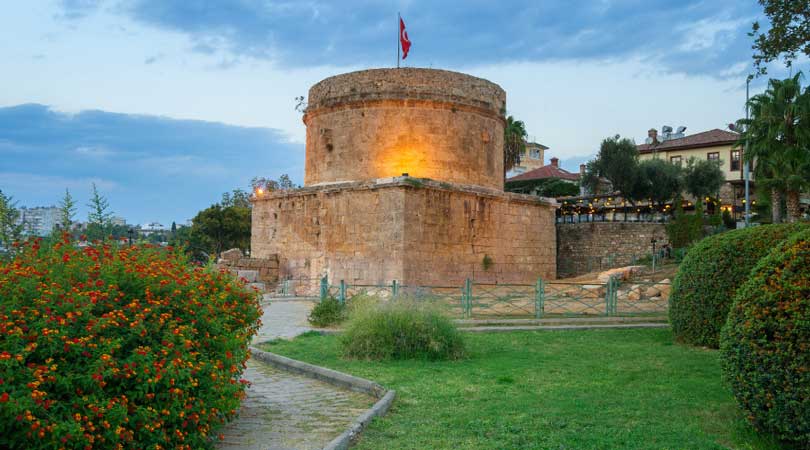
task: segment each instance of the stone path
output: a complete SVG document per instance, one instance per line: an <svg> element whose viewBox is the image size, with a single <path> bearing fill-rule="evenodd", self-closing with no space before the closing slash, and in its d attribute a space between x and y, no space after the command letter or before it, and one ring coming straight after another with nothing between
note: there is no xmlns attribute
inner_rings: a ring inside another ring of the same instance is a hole
<svg viewBox="0 0 810 450"><path fill-rule="evenodd" d="M256 360L249 360L244 377L252 383L249 389L238 418L222 431L226 438L216 447L220 450L299 450L320 449L344 431L360 414L377 400L367 395L338 388L332 385L300 375L280 370ZM310 302L284 300L264 305L263 325L254 343L277 338L291 338L309 329L305 318L314 303Z"/></svg>

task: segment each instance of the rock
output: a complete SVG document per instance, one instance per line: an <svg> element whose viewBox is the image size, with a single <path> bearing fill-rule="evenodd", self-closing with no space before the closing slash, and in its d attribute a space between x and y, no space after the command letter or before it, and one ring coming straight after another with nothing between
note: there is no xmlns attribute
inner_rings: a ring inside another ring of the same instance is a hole
<svg viewBox="0 0 810 450"><path fill-rule="evenodd" d="M641 296L638 290L631 290L627 295L627 299L630 301L636 301L640 300Z"/></svg>
<svg viewBox="0 0 810 450"><path fill-rule="evenodd" d="M660 290L655 287L649 287L644 291L644 295L648 297L655 297L660 296L661 292Z"/></svg>
<svg viewBox="0 0 810 450"><path fill-rule="evenodd" d="M253 283L257 282L258 276L258 270L237 270L237 277L241 279L243 278L249 283Z"/></svg>
<svg viewBox="0 0 810 450"><path fill-rule="evenodd" d="M233 248L228 250L221 253L221 258L228 261L235 262L244 257L244 256L241 250L237 248Z"/></svg>

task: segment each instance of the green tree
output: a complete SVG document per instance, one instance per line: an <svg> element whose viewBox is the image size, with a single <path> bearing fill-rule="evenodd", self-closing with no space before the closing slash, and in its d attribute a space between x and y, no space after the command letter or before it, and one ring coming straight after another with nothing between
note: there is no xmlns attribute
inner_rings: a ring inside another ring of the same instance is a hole
<svg viewBox="0 0 810 450"><path fill-rule="evenodd" d="M639 162L639 171L638 180L636 184L635 195L636 199L647 198L659 205L662 205L678 196L682 190L682 169L678 165L656 158Z"/></svg>
<svg viewBox="0 0 810 450"><path fill-rule="evenodd" d="M517 120L512 116L506 117L506 125L504 129L504 174L519 164L521 155L525 152L526 144L526 140L528 135L523 121Z"/></svg>
<svg viewBox="0 0 810 450"><path fill-rule="evenodd" d="M683 183L685 191L695 197L695 204L702 207L704 201L704 197L716 195L725 180L725 176L720 168L720 161L702 160L692 157L687 160L687 164L683 173Z"/></svg>
<svg viewBox="0 0 810 450"><path fill-rule="evenodd" d="M231 248L249 249L250 243L250 218L251 210L247 207L235 205L227 206L220 204L216 204L198 213L192 220L191 234L197 237L202 248L210 254L218 254L224 250Z"/></svg>
<svg viewBox="0 0 810 450"><path fill-rule="evenodd" d="M108 200L99 192L95 183L91 184L91 197L90 201L87 205L90 211L88 215L88 222L87 235L90 240L103 240L109 230L113 214L110 210Z"/></svg>
<svg viewBox="0 0 810 450"><path fill-rule="evenodd" d="M785 195L789 222L796 221L800 217L799 204L800 192L810 186L810 89L801 87L801 72L784 80L771 79L765 92L751 98L749 102L750 118L738 121L743 131L737 145L743 147L747 144L748 151L743 153L746 162L756 161L754 170L757 182L769 188L771 192L772 219L775 224L781 221L781 198Z"/></svg>
<svg viewBox="0 0 810 450"><path fill-rule="evenodd" d="M635 144L629 139L617 135L603 140L596 158L588 162L586 166L586 172L582 182L588 191L595 194L600 191L601 178L606 178L612 185L614 190L618 190L632 200L632 196L628 195L637 189L639 173L638 166L638 151Z"/></svg>
<svg viewBox="0 0 810 450"><path fill-rule="evenodd" d="M806 0L758 0L764 8L764 12L770 22L771 26L766 33L762 33L759 22L754 22L750 36L754 37L754 65L758 74L767 74L767 69L766 65L783 55L786 66L791 67L793 61L802 53L810 57L810 3Z"/></svg>
<svg viewBox="0 0 810 450"><path fill-rule="evenodd" d="M227 192L222 195L222 199L220 203L223 207L240 206L238 207L251 208L250 198L250 194L240 189L235 189L229 193Z"/></svg>
<svg viewBox="0 0 810 450"><path fill-rule="evenodd" d="M177 226L175 221L173 221L171 225L171 232L173 236L177 231Z"/></svg>
<svg viewBox="0 0 810 450"><path fill-rule="evenodd" d="M23 229L23 225L19 223L20 213L16 207L16 203L10 195L6 195L0 189L0 251L9 252L13 242L18 241L21 237Z"/></svg>
<svg viewBox="0 0 810 450"><path fill-rule="evenodd" d="M71 227L76 211L76 202L71 195L68 189L66 187L65 194L59 203L60 217L59 227L65 232L70 232Z"/></svg>
<svg viewBox="0 0 810 450"><path fill-rule="evenodd" d="M281 190L287 190L296 189L295 185L287 174L282 174L277 181L266 177L256 177L252 178L250 184L252 191L255 191L261 189L268 191Z"/></svg>

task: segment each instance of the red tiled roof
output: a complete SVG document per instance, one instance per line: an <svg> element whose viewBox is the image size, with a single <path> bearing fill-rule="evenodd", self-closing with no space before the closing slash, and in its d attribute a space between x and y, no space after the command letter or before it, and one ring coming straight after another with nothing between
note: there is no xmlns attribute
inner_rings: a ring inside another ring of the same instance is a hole
<svg viewBox="0 0 810 450"><path fill-rule="evenodd" d="M507 182L525 180L556 178L574 181L579 180L579 174L572 173L553 165L549 164L526 172L522 174L517 175L506 180Z"/></svg>
<svg viewBox="0 0 810 450"><path fill-rule="evenodd" d="M681 138L669 140L655 144L641 144L636 146L640 154L650 153L654 151L665 151L707 147L731 144L737 141L740 136L736 133L718 129L714 129Z"/></svg>

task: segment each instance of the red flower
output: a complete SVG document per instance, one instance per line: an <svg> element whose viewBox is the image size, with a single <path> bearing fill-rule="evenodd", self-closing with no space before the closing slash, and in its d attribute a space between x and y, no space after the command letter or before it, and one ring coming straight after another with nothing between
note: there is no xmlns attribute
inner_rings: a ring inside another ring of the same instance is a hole
<svg viewBox="0 0 810 450"><path fill-rule="evenodd" d="M8 393L4 392L0 395L0 403L4 403L8 401L9 397Z"/></svg>

